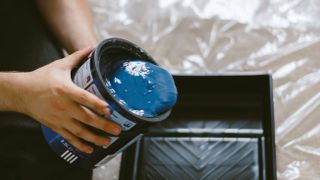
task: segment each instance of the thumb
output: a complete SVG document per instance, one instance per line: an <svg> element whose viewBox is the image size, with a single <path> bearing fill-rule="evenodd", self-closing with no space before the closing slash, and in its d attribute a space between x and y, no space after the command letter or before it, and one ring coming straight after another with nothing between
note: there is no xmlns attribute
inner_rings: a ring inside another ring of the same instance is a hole
<svg viewBox="0 0 320 180"><path fill-rule="evenodd" d="M77 51L70 55L65 58L65 59L68 63L67 64L72 68L76 66L81 63L84 59L88 57L88 56L92 51L95 48L93 47L89 47L85 48L81 50Z"/></svg>

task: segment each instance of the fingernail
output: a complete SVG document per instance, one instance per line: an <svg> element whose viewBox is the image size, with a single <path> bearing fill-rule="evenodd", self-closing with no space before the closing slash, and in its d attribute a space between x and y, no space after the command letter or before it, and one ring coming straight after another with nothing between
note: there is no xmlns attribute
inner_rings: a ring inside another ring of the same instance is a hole
<svg viewBox="0 0 320 180"><path fill-rule="evenodd" d="M112 110L110 106L107 104L102 110L104 114L104 115L108 115L112 114Z"/></svg>
<svg viewBox="0 0 320 180"><path fill-rule="evenodd" d="M93 152L93 148L87 148L86 152L89 154L91 154Z"/></svg>
<svg viewBox="0 0 320 180"><path fill-rule="evenodd" d="M121 132L121 128L117 126L114 128L113 127L113 131L115 135L119 135Z"/></svg>
<svg viewBox="0 0 320 180"><path fill-rule="evenodd" d="M111 110L107 107L108 108L103 108L103 112L106 116L107 115L111 114Z"/></svg>
<svg viewBox="0 0 320 180"><path fill-rule="evenodd" d="M108 146L109 145L111 141L110 138L108 138L104 140L103 145L104 146Z"/></svg>
<svg viewBox="0 0 320 180"><path fill-rule="evenodd" d="M104 149L105 149L109 147L111 143L111 138L107 137L108 138L104 141L108 142L101 147Z"/></svg>

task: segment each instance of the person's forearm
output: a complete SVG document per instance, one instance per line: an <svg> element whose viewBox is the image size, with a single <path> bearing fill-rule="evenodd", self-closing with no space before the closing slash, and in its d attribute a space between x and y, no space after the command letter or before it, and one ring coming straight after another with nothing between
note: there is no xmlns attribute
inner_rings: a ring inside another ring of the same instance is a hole
<svg viewBox="0 0 320 180"><path fill-rule="evenodd" d="M97 37L95 32L91 13L89 7L87 0L37 0L38 6L53 33L54 33L64 48L70 53L84 48L90 46L94 46L98 43Z"/></svg>
<svg viewBox="0 0 320 180"><path fill-rule="evenodd" d="M25 93L23 88L25 83L27 83L26 78L27 74L25 73L20 73L10 72L8 73L0 73L0 111L9 111L24 112L24 103L22 99L21 100L21 95Z"/></svg>

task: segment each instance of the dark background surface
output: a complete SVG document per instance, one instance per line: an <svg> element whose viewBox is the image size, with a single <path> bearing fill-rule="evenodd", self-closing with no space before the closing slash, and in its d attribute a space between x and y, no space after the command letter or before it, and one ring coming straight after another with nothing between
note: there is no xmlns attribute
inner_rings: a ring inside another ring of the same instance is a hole
<svg viewBox="0 0 320 180"><path fill-rule="evenodd" d="M91 179L92 174L91 170L85 170L70 166L59 158L49 147L46 143L42 135L40 128L40 124L27 116L16 113L2 112L0 115L0 179L8 180L35 179ZM31 71L62 57L62 54L55 40L47 29L33 1L29 0L0 0L0 19L2 24L0 30L0 49L1 53L0 64L0 71Z"/></svg>

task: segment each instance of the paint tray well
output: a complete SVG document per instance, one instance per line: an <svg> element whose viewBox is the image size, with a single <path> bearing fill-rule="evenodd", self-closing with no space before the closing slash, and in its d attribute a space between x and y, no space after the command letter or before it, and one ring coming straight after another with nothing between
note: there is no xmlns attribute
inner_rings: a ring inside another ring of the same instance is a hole
<svg viewBox="0 0 320 180"><path fill-rule="evenodd" d="M143 137L124 152L122 158L120 174L120 180L129 179L135 180L154 179L211 179L272 179L276 178L274 135L274 128L271 79L269 75L228 75L224 76L174 76L179 94L178 101L170 117L163 122L149 128Z"/></svg>

